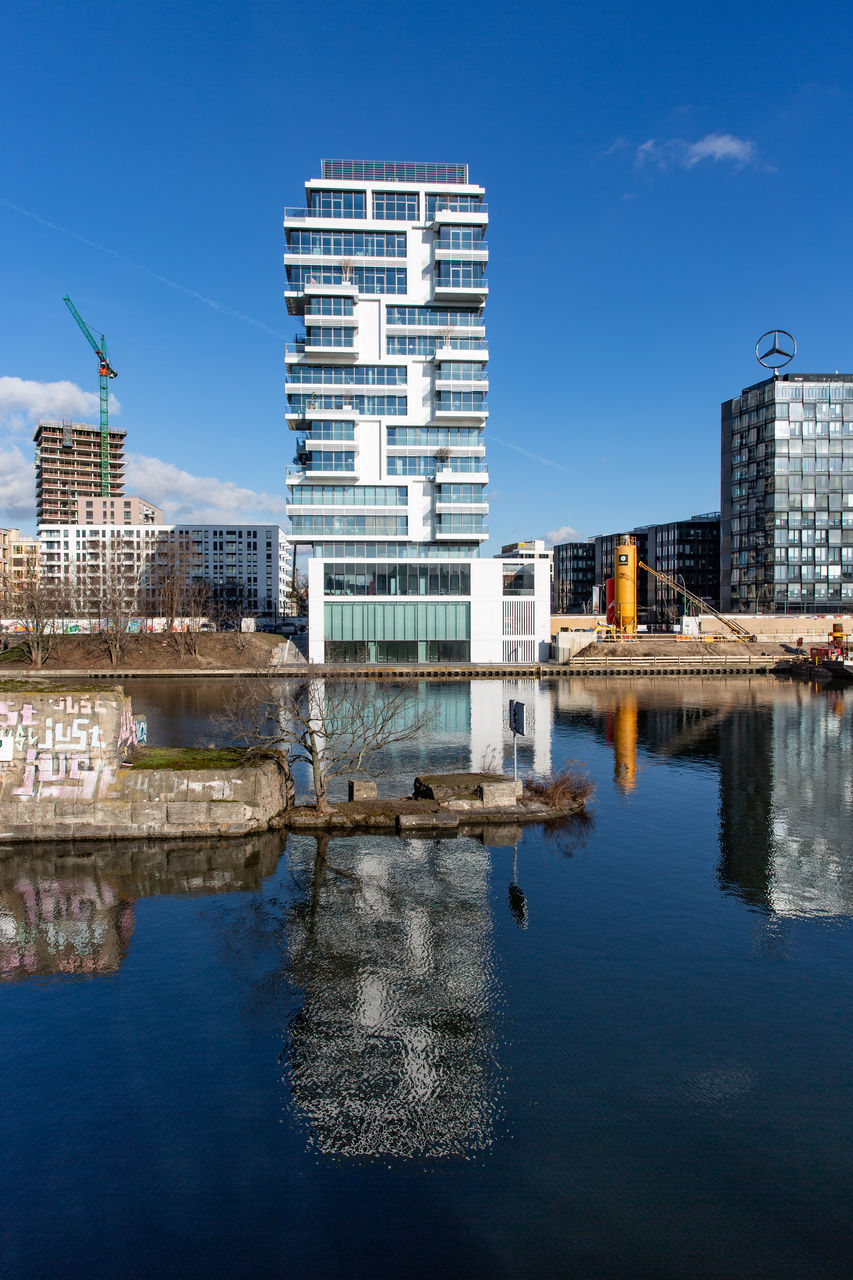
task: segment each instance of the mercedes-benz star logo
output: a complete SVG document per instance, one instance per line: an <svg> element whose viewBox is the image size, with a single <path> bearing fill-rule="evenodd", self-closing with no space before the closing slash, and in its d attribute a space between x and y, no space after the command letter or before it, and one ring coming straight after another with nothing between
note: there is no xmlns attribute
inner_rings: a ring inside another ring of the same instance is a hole
<svg viewBox="0 0 853 1280"><path fill-rule="evenodd" d="M755 349L756 360L765 367L772 369L778 369L790 363L797 351L797 345L793 336L785 330L772 330L762 335L756 344Z"/></svg>

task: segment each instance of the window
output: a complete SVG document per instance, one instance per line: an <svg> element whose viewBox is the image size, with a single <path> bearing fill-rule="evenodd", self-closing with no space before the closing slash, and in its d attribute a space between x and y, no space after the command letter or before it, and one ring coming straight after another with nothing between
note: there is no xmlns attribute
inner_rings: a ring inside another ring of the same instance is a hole
<svg viewBox="0 0 853 1280"><path fill-rule="evenodd" d="M407 412L407 396L324 395L299 393L290 393L289 398L291 412L295 414L303 414L308 410L342 411L347 409L358 415L366 415L405 416Z"/></svg>
<svg viewBox="0 0 853 1280"><path fill-rule="evenodd" d="M486 409L485 394L481 391L438 391L435 397L435 403L436 411L478 413Z"/></svg>
<svg viewBox="0 0 853 1280"><path fill-rule="evenodd" d="M310 299L306 305L305 316L319 315L326 316L352 316L354 312L354 300L350 297L315 297Z"/></svg>
<svg viewBox="0 0 853 1280"><path fill-rule="evenodd" d="M366 191L335 191L327 190L310 192L310 208L316 215L340 218L366 218Z"/></svg>
<svg viewBox="0 0 853 1280"><path fill-rule="evenodd" d="M437 486L436 502L444 503L481 503L485 500L484 489L482 485L459 483L461 484L441 484Z"/></svg>
<svg viewBox="0 0 853 1280"><path fill-rule="evenodd" d="M298 384L371 385L404 386L407 380L405 366L378 366L362 365L350 366L295 365L290 368L287 377L288 382Z"/></svg>
<svg viewBox="0 0 853 1280"><path fill-rule="evenodd" d="M306 435L305 439L316 440L347 441L354 440L355 427L353 423L348 421L322 420L313 420L310 430Z"/></svg>
<svg viewBox="0 0 853 1280"><path fill-rule="evenodd" d="M297 514L292 517L292 531L294 535L360 535L405 536L408 531L407 518L402 516L384 516L347 514L331 515Z"/></svg>
<svg viewBox="0 0 853 1280"><path fill-rule="evenodd" d="M387 470L389 475L402 475L431 476L439 469L446 469L456 472L478 472L483 470L483 459L475 455L456 455L449 459L439 458L433 455L405 455L389 454L387 458Z"/></svg>
<svg viewBox="0 0 853 1280"><path fill-rule="evenodd" d="M324 568L324 595L370 596L377 595L449 595L454 596L470 594L470 566L433 561L421 564L370 562L347 563L337 562L327 563Z"/></svg>
<svg viewBox="0 0 853 1280"><path fill-rule="evenodd" d="M438 378L442 380L461 381L479 381L485 379L485 370L483 364L465 361L440 362L438 369Z"/></svg>
<svg viewBox="0 0 853 1280"><path fill-rule="evenodd" d="M479 327L483 325L482 312L476 309L468 310L454 310L425 306L400 306L392 305L387 308L387 325L438 327Z"/></svg>
<svg viewBox="0 0 853 1280"><path fill-rule="evenodd" d="M482 209L481 197L474 195L436 194L428 193L426 197L427 218L432 219L436 210L449 210L453 212L476 212Z"/></svg>
<svg viewBox="0 0 853 1280"><path fill-rule="evenodd" d="M305 347L324 347L353 348L355 344L355 334L353 328L310 327L306 326L307 330L305 341Z"/></svg>
<svg viewBox="0 0 853 1280"><path fill-rule="evenodd" d="M293 490L292 501L296 505L397 506L406 506L407 486L395 486L315 485L296 485Z"/></svg>
<svg viewBox="0 0 853 1280"><path fill-rule="evenodd" d="M405 268L355 266L347 270L347 283L351 282L360 294L404 294L407 290L407 273ZM344 269L339 265L320 264L313 266L287 265L288 282L290 290L303 290L307 284L318 285L328 284L337 285L344 283Z"/></svg>
<svg viewBox="0 0 853 1280"><path fill-rule="evenodd" d="M419 197L417 193L405 192L385 192L379 191L373 193L373 217L377 220L394 220L417 221L419 217Z"/></svg>
<svg viewBox="0 0 853 1280"><path fill-rule="evenodd" d="M436 284L448 288L478 287L485 284L484 273L484 264L480 262L459 260L443 260L436 263Z"/></svg>
<svg viewBox="0 0 853 1280"><path fill-rule="evenodd" d="M408 336L404 335L389 335L386 340L386 352L390 355L409 355L429 357L433 356L437 346L451 348L457 350L484 350L484 343L482 337L457 337L447 338L443 336L425 335Z"/></svg>
<svg viewBox="0 0 853 1280"><path fill-rule="evenodd" d="M387 442L389 446L423 446L432 447L477 446L481 443L480 430L476 427L391 427L387 428Z"/></svg>
<svg viewBox="0 0 853 1280"><path fill-rule="evenodd" d="M443 249L472 249L485 248L481 226L459 226L443 225L440 230L437 242L437 246Z"/></svg>
<svg viewBox="0 0 853 1280"><path fill-rule="evenodd" d="M288 235L286 251L293 254L306 254L347 258L358 257L381 257L406 258L406 232L352 232L293 230Z"/></svg>

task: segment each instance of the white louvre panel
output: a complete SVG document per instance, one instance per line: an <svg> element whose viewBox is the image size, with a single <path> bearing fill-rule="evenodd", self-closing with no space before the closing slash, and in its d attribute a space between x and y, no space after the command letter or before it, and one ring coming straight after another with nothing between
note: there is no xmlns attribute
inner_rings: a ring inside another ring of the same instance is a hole
<svg viewBox="0 0 853 1280"><path fill-rule="evenodd" d="M503 636L534 636L534 600L530 599L504 599L503 604Z"/></svg>
<svg viewBox="0 0 853 1280"><path fill-rule="evenodd" d="M534 649L535 645L533 640L513 640L503 639L503 662L508 663L531 663L535 662Z"/></svg>

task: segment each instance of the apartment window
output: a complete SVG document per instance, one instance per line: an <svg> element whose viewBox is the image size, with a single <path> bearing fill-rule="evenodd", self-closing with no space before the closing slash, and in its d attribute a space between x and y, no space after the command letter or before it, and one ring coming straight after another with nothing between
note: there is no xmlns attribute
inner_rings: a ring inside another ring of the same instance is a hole
<svg viewBox="0 0 853 1280"><path fill-rule="evenodd" d="M438 247L445 249L472 249L484 247L482 228L478 226L453 226L443 225L440 230L437 242Z"/></svg>
<svg viewBox="0 0 853 1280"><path fill-rule="evenodd" d="M293 490L292 500L295 505L406 506L407 486L395 486L315 485L296 485Z"/></svg>
<svg viewBox="0 0 853 1280"><path fill-rule="evenodd" d="M397 366L385 365L381 366L361 365L350 367L313 365L296 365L291 368L288 375L288 381L293 384L355 385L360 386L374 385L405 386L407 379L405 366Z"/></svg>
<svg viewBox="0 0 853 1280"><path fill-rule="evenodd" d="M484 488L478 484L461 484L440 484L437 488L436 501L444 503L459 503L464 504L484 502Z"/></svg>
<svg viewBox="0 0 853 1280"><path fill-rule="evenodd" d="M379 191L373 193L373 218L379 220L394 220L417 221L419 217L419 197L417 193L407 192L385 192Z"/></svg>
<svg viewBox="0 0 853 1280"><path fill-rule="evenodd" d="M436 265L436 278L437 284L446 287L479 287L484 281L484 266L482 262L458 260L438 261Z"/></svg>
<svg viewBox="0 0 853 1280"><path fill-rule="evenodd" d="M339 218L366 218L366 191L323 190L310 192L310 210L318 216L323 216Z"/></svg>
<svg viewBox="0 0 853 1280"><path fill-rule="evenodd" d="M418 564L377 562L331 562L324 565L324 594L345 596L424 595L457 596L470 594L470 569L468 565L434 562Z"/></svg>
<svg viewBox="0 0 853 1280"><path fill-rule="evenodd" d="M405 416L407 412L407 396L390 396L338 395L291 393L288 397L292 413L301 415L309 410L338 411L349 410L358 415L378 416Z"/></svg>
<svg viewBox="0 0 853 1280"><path fill-rule="evenodd" d="M450 210L454 212L478 212L482 206L481 197L474 195L455 195L436 193L437 194L427 193L426 198L427 219L432 219L437 208L441 210Z"/></svg>
<svg viewBox="0 0 853 1280"><path fill-rule="evenodd" d="M314 315L329 316L352 316L354 312L354 300L350 297L315 297L307 303L305 313L306 317Z"/></svg>
<svg viewBox="0 0 853 1280"><path fill-rule="evenodd" d="M464 361L440 362L438 370L438 378L442 380L469 381L478 381L486 378L483 364Z"/></svg>
<svg viewBox="0 0 853 1280"><path fill-rule="evenodd" d="M353 348L355 344L355 336L353 328L312 327L307 327L307 335L305 341L306 347L326 347Z"/></svg>
<svg viewBox="0 0 853 1280"><path fill-rule="evenodd" d="M329 420L314 420L311 424L310 431L306 433L306 439L317 440L347 441L354 440L355 427L352 422Z"/></svg>
<svg viewBox="0 0 853 1280"><path fill-rule="evenodd" d="M387 324L400 326L449 327L480 327L484 324L482 314L479 310L457 309L449 309L426 306L404 306L390 305L387 309Z"/></svg>
<svg viewBox="0 0 853 1280"><path fill-rule="evenodd" d="M355 470L355 451L324 450L315 454L308 454L302 464L305 471L314 471L327 472L334 471L351 472Z"/></svg>
<svg viewBox="0 0 853 1280"><path fill-rule="evenodd" d="M457 455L449 459L440 459L433 455L403 455L389 454L387 458L387 471L389 475L432 476L438 469L442 468L457 472L477 472L483 470L483 460L477 456L467 455Z"/></svg>
<svg viewBox="0 0 853 1280"><path fill-rule="evenodd" d="M481 514L465 513L441 514L436 517L436 528L438 532L451 534L462 533L486 532Z"/></svg>
<svg viewBox="0 0 853 1280"><path fill-rule="evenodd" d="M355 266L347 269L347 282L354 285L360 294L405 294L407 290L407 273L405 268ZM340 265L319 264L311 266L287 265L289 287L293 290L303 290L307 284L318 285L328 284L337 285L344 283L344 270Z"/></svg>
<svg viewBox="0 0 853 1280"><path fill-rule="evenodd" d="M325 535L356 535L405 536L408 531L407 517L398 516L350 515L299 515L292 516L292 530L294 535L305 536L318 534Z"/></svg>
<svg viewBox="0 0 853 1280"><path fill-rule="evenodd" d="M447 447L460 446L476 446L481 444L480 430L475 427L416 427L390 427L386 429L388 446L407 446Z"/></svg>
<svg viewBox="0 0 853 1280"><path fill-rule="evenodd" d="M373 233L296 230L289 233L287 246L288 252L349 258L356 257L387 257L404 258L406 254L406 232Z"/></svg>
<svg viewBox="0 0 853 1280"><path fill-rule="evenodd" d="M464 412L470 412L477 413L486 408L485 394L481 391L438 391L435 398L437 411Z"/></svg>

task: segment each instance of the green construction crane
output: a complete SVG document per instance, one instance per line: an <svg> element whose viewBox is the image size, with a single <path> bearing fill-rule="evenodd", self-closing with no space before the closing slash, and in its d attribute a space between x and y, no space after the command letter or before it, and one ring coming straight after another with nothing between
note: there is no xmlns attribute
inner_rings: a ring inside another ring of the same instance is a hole
<svg viewBox="0 0 853 1280"><path fill-rule="evenodd" d="M108 496L110 491L109 460L109 428L108 419L109 379L117 376L116 371L111 367L107 354L105 339L103 334L98 338L89 328L81 317L70 298L67 294L63 300L93 349L99 361L100 403L100 453L101 475L101 496Z"/></svg>

